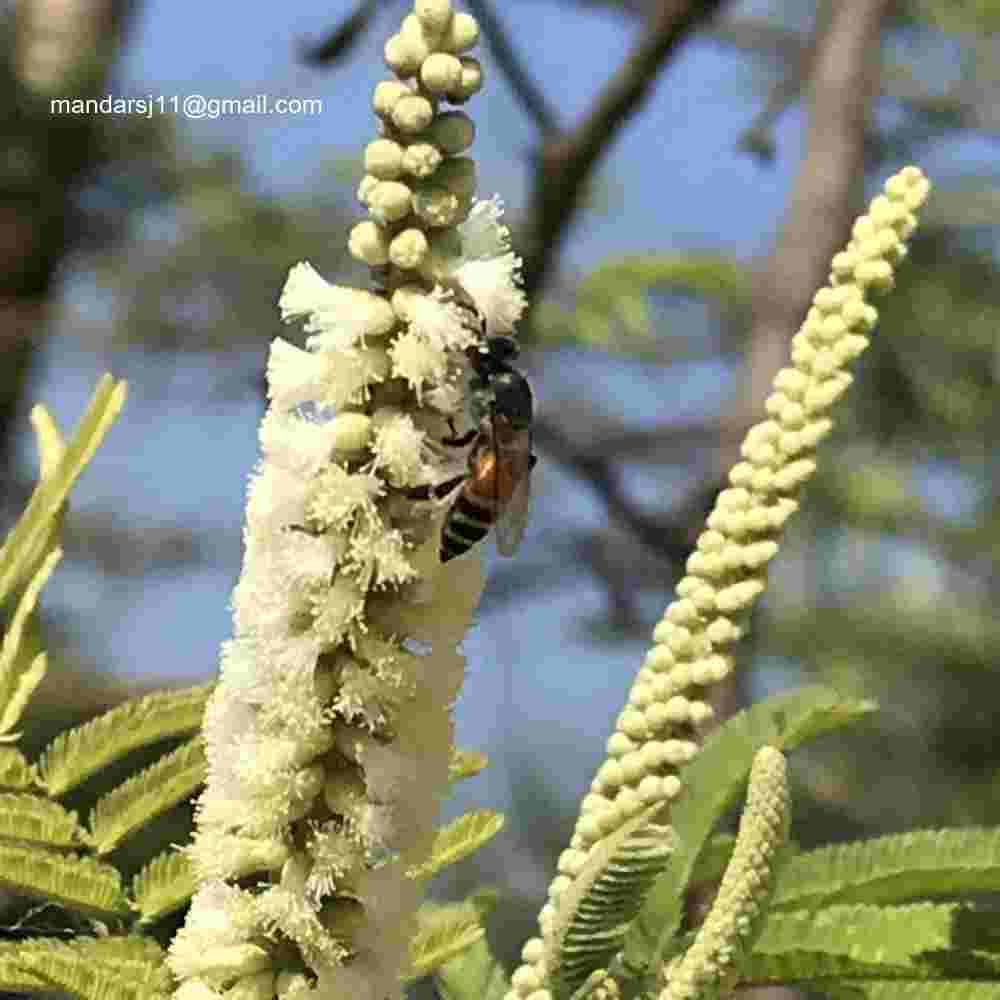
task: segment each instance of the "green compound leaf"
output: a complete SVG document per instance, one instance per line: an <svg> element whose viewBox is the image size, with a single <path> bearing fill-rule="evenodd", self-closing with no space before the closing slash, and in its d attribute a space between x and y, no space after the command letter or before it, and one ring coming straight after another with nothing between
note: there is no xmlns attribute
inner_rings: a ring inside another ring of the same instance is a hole
<svg viewBox="0 0 1000 1000"><path fill-rule="evenodd" d="M111 852L126 838L178 803L188 799L205 780L207 769L203 742L200 736L182 745L139 773L129 778L99 800L91 812L89 823L94 845L101 856Z"/></svg>
<svg viewBox="0 0 1000 1000"><path fill-rule="evenodd" d="M471 750L462 750L456 748L453 752L449 767L448 779L450 784L472 777L484 770L488 766L489 760L487 755L479 751Z"/></svg>
<svg viewBox="0 0 1000 1000"><path fill-rule="evenodd" d="M128 903L122 890L120 875L115 867L84 856L56 854L37 847L6 845L0 845L0 885L20 894L41 897L59 902L68 908L96 914L100 916L127 916L129 911Z"/></svg>
<svg viewBox="0 0 1000 1000"><path fill-rule="evenodd" d="M15 741L18 735L10 732L19 720L32 694L46 673L46 654L37 651L37 646L32 647L29 635L29 624L41 592L62 555L62 551L55 547L42 558L23 590L0 646L0 740ZM31 658L30 663L23 662L22 648Z"/></svg>
<svg viewBox="0 0 1000 1000"><path fill-rule="evenodd" d="M953 948L958 904L921 903L899 907L885 907L866 905L833 906L817 911L780 911L769 914L754 950L764 955L775 955L794 952L816 952L844 958L871 967L886 966L890 970L907 968L924 953Z"/></svg>
<svg viewBox="0 0 1000 1000"><path fill-rule="evenodd" d="M63 849L81 848L89 843L89 837L78 821L76 813L67 810L59 804L36 795L17 793L0 794L0 838L8 841L29 842L50 848Z"/></svg>
<svg viewBox="0 0 1000 1000"><path fill-rule="evenodd" d="M52 545L60 514L69 492L81 472L91 459L124 405L127 391L125 382L117 382L109 375L104 375L99 383L69 445L62 450L58 429L44 407L36 407L32 415L42 457L42 480L36 487L23 514L0 548L0 602L25 583Z"/></svg>
<svg viewBox="0 0 1000 1000"><path fill-rule="evenodd" d="M556 998L568 998L584 984L596 969L605 967L618 951L630 923L635 918L652 883L667 865L675 844L671 829L650 822L663 805L659 801L635 816L593 847L583 868L559 898L548 950L554 961L548 972L549 987Z"/></svg>
<svg viewBox="0 0 1000 1000"><path fill-rule="evenodd" d="M422 864L408 870L408 877L416 879L428 879L447 867L454 864L471 855L496 835L504 827L505 819L503 815L492 810L485 809L464 814L438 831L431 849L430 857Z"/></svg>
<svg viewBox="0 0 1000 1000"><path fill-rule="evenodd" d="M40 788L40 779L36 767L19 751L13 747L0 745L0 788L6 789L26 791L33 788Z"/></svg>
<svg viewBox="0 0 1000 1000"><path fill-rule="evenodd" d="M492 955L484 936L479 938L455 957L444 963L434 974L434 984L442 1000L502 1000L510 987L510 982L503 968Z"/></svg>
<svg viewBox="0 0 1000 1000"><path fill-rule="evenodd" d="M814 908L835 903L896 903L919 897L946 897L975 891L1000 892L1000 829L967 828L909 832L857 842L833 845L797 855L782 869L773 898L775 908Z"/></svg>
<svg viewBox="0 0 1000 1000"><path fill-rule="evenodd" d="M153 858L132 880L131 893L134 901L133 906L140 914L139 924L150 923L183 906L192 898L197 889L196 873L187 855L172 847Z"/></svg>
<svg viewBox="0 0 1000 1000"><path fill-rule="evenodd" d="M959 904L920 903L905 906L841 905L818 910L774 911L769 914L762 934L744 972L749 982L807 984L841 995L864 980L925 980L959 982L967 979L990 980L994 985L1000 977L1000 956L977 948L996 936L996 923L993 911L978 911Z"/></svg>
<svg viewBox="0 0 1000 1000"><path fill-rule="evenodd" d="M481 912L471 903L442 904L424 903L418 912L419 930L410 943L410 956L411 968L405 977L405 981L411 981L434 972L485 937L485 930L480 922Z"/></svg>
<svg viewBox="0 0 1000 1000"><path fill-rule="evenodd" d="M92 774L128 752L157 741L182 735L200 727L206 702L214 686L214 682L175 691L160 691L127 701L85 724L60 734L43 753L39 765L43 780L50 795L57 797L79 784Z"/></svg>
<svg viewBox="0 0 1000 1000"><path fill-rule="evenodd" d="M626 966L638 975L660 966L674 951L674 940L681 920L685 890L703 846L721 817L736 803L746 785L755 753L765 744L786 752L820 735L857 722L875 710L874 702L843 697L832 689L816 685L772 697L729 719L710 737L693 762L682 769L680 775L686 791L673 807L670 819L680 843L662 876L658 879L624 942L623 957Z"/></svg>
<svg viewBox="0 0 1000 1000"><path fill-rule="evenodd" d="M54 987L86 1000L169 1000L171 986L161 951L152 940L133 937L82 938L70 943L53 940L31 942L31 948L20 947L16 961L50 988Z"/></svg>
<svg viewBox="0 0 1000 1000"><path fill-rule="evenodd" d="M705 844L697 859L696 863L692 871L690 881L692 885L719 881L722 877L734 849L736 838L734 834L726 833L721 833L712 836Z"/></svg>

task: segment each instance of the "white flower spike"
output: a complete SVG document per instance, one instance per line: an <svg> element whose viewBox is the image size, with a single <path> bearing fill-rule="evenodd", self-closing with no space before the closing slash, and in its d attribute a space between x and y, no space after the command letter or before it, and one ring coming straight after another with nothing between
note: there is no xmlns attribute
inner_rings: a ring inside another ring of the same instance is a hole
<svg viewBox="0 0 1000 1000"><path fill-rule="evenodd" d="M511 353L487 351L488 335L510 332L525 305L498 202L475 201L475 163L464 155L476 134L469 115L440 105L464 103L481 85L481 68L466 53L479 37L474 18L453 12L449 0L420 0L386 48L386 61L398 76L376 86L373 105L382 133L365 151L366 176L358 192L370 215L349 234L350 252L378 271L372 292L331 284L304 261L291 269L279 302L282 320L303 324L305 348L279 338L272 345L267 371L269 407L259 432L263 456L248 493L243 571L233 596L234 638L223 646L221 679L207 710L204 727L209 767L190 855L201 883L185 925L170 947L169 963L180 982L176 998L346 996L367 1000L398 996L421 893L421 880L411 877L428 859L453 751L451 710L463 680L464 660L455 648L468 629L483 583L478 559L462 559L442 568L442 505L434 491L441 481L462 482L487 409L499 403L489 379L509 371L530 414L528 384L504 361ZM470 431L468 386L478 393Z"/></svg>

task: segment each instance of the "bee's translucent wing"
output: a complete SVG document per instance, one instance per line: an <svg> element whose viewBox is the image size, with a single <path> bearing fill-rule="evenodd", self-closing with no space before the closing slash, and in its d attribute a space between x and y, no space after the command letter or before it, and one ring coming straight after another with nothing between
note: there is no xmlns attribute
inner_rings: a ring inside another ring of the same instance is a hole
<svg viewBox="0 0 1000 1000"><path fill-rule="evenodd" d="M518 483L510 500L503 509L497 522L496 529L497 548L501 555L513 556L522 541L527 522L530 497L530 475L526 474Z"/></svg>
<svg viewBox="0 0 1000 1000"><path fill-rule="evenodd" d="M496 524L496 538L498 551L505 556L512 556L516 551L523 537L527 521L530 497L530 477L532 462L531 437L530 431L515 433L503 445L500 454L501 467L509 478L510 491L509 498L499 506L499 513ZM498 482L505 477L498 474L496 478Z"/></svg>

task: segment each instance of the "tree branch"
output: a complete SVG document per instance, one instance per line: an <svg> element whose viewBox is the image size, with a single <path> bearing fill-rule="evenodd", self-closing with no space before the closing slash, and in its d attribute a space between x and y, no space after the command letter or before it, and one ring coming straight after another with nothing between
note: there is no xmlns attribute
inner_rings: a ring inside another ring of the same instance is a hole
<svg viewBox="0 0 1000 1000"><path fill-rule="evenodd" d="M543 135L552 134L558 130L558 119L555 109L550 105L541 89L531 77L523 61L509 41L507 32L501 24L488 0L466 0L467 5L479 22L482 36L488 44L499 66L512 90Z"/></svg>
<svg viewBox="0 0 1000 1000"><path fill-rule="evenodd" d="M566 234L582 190L597 161L607 150L628 118L642 106L659 72L684 39L693 29L713 15L722 4L721 0L661 0L645 34L619 69L608 81L603 92L584 121L571 132L546 138L538 162L533 193L526 212L529 227L519 235L524 257L525 290L529 303L534 302L545 282L552 262Z"/></svg>

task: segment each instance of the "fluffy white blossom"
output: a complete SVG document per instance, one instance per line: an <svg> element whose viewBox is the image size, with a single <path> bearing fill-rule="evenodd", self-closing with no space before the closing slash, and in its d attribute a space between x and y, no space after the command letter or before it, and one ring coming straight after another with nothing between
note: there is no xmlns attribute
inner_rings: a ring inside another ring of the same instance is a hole
<svg viewBox="0 0 1000 1000"><path fill-rule="evenodd" d="M441 504L409 498L408 488L439 483L465 471L467 454L442 441L454 424L465 424L468 352L492 331L508 331L525 306L498 202L475 202L475 163L463 155L475 133L467 114L436 107L450 98L463 103L481 83L479 64L464 54L479 34L472 17L454 14L447 0L420 0L388 51L391 65L427 81L436 95L433 103L400 78L376 86L374 110L397 131L421 136L405 146L380 138L365 153L367 175L359 189L370 216L350 232L350 252L376 269L382 293L331 284L305 261L292 267L278 304L283 321L303 325L304 346L275 338L267 361L268 409L260 429L261 461L248 488L243 569L232 599L234 636L222 646L220 679L203 723L209 774L196 810L197 832L189 854L201 886L169 956L180 1000L229 996L346 996L366 1000L398 996L422 886L407 874L428 860L453 753L451 712L464 677L464 660L458 650L482 588L482 570L474 558L439 564ZM256 876L256 889L235 881Z"/></svg>

